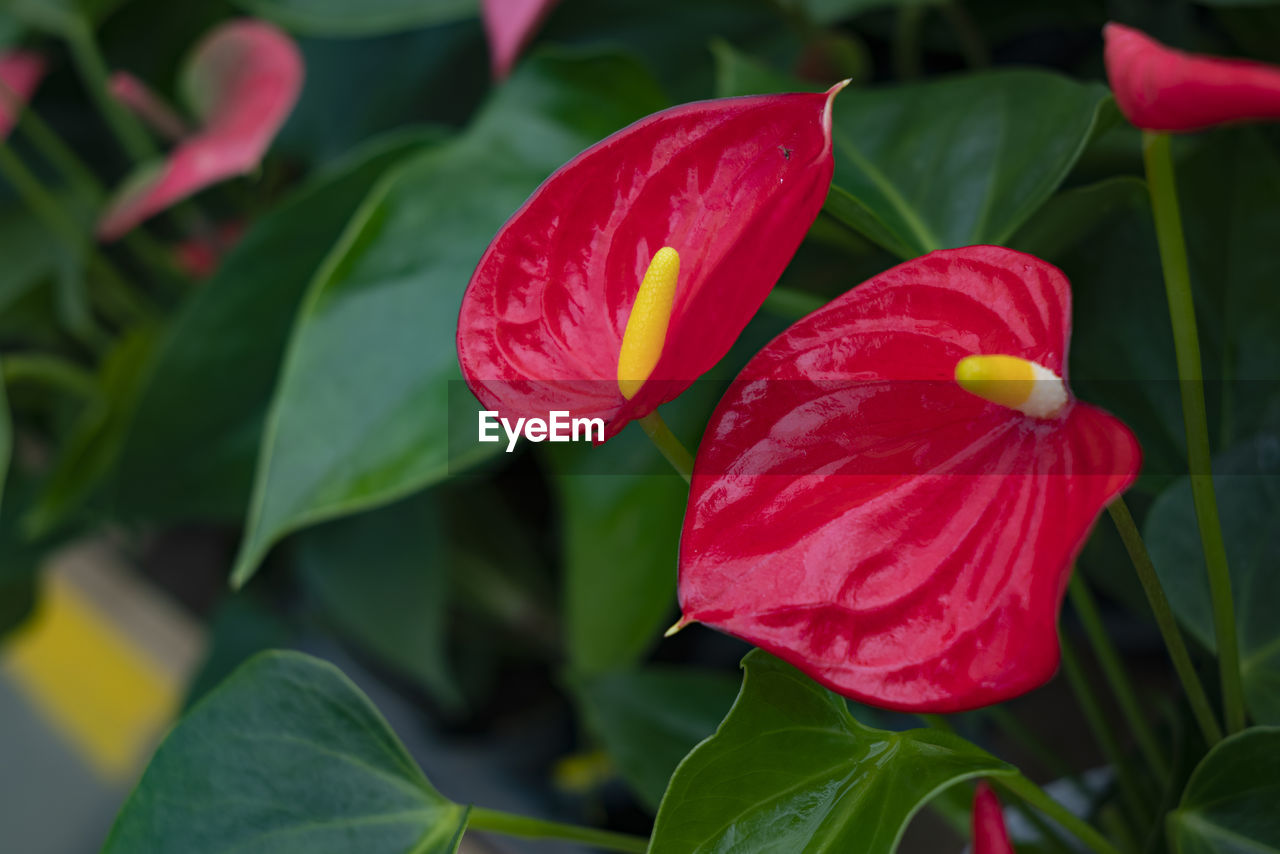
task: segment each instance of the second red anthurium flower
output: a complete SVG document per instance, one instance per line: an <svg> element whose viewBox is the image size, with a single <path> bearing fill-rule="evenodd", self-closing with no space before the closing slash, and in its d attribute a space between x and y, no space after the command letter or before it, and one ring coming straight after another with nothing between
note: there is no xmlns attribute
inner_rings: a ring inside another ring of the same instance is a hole
<svg viewBox="0 0 1280 854"><path fill-rule="evenodd" d="M679 596L685 622L701 622L759 645L841 694L882 707L925 712L954 712L996 703L1037 687L1052 675L1058 664L1057 614L1072 565L1101 509L1135 480L1141 452L1131 432L1113 416L1074 399L1065 381L1071 310L1069 285L1060 271L1035 257L993 246L937 251L884 272L793 325L757 355L734 382L714 413L698 452L680 549Z"/></svg>
<svg viewBox="0 0 1280 854"><path fill-rule="evenodd" d="M1280 118L1280 68L1252 61L1187 53L1164 45L1138 30L1110 22L1104 29L1107 75L1120 109L1131 123L1144 130L1174 132L1194 131L1226 123Z"/></svg>
<svg viewBox="0 0 1280 854"><path fill-rule="evenodd" d="M544 417L554 409L606 420L606 438L680 393L725 354L778 279L823 205L833 174L831 108L841 84L824 93L744 97L688 104L651 115L584 151L552 175L497 234L475 270L462 303L457 341L460 363L468 385L485 406L513 417Z"/></svg>

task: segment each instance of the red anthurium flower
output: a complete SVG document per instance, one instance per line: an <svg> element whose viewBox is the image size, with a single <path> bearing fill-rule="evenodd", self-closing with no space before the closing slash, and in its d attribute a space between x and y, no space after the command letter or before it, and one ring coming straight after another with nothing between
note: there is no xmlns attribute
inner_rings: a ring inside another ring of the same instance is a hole
<svg viewBox="0 0 1280 854"><path fill-rule="evenodd" d="M1135 480L1141 452L1132 434L1116 418L1074 399L1065 383L1070 317L1069 283L1058 269L1034 257L999 247L979 246L933 253L884 272L787 329L748 364L718 405L699 449L681 543L679 593L684 622L699 621L755 643L842 694L885 708L951 713L995 703L1037 687L1051 676L1058 663L1056 616L1072 564L1101 508Z"/></svg>
<svg viewBox="0 0 1280 854"><path fill-rule="evenodd" d="M1104 29L1106 67L1109 81L1122 112L1136 127L1152 131L1194 131L1225 123L1280 118L1280 68L1256 62L1192 54L1169 48L1137 30L1110 22Z"/></svg>
<svg viewBox="0 0 1280 854"><path fill-rule="evenodd" d="M103 240L115 240L144 220L209 185L256 169L278 130L291 111L300 92L304 71L302 59L295 42L275 26L258 20L238 20L218 27L196 47L184 76L185 91L201 127L179 144L165 161L144 168L127 182L109 205L97 228Z"/></svg>
<svg viewBox="0 0 1280 854"><path fill-rule="evenodd" d="M1001 806L995 794L986 782L979 782L976 789L972 812L973 854L1015 854L1007 831Z"/></svg>
<svg viewBox="0 0 1280 854"><path fill-rule="evenodd" d="M559 0L483 0L482 15L490 50L491 62L494 78L501 80L509 74L520 53Z"/></svg>
<svg viewBox="0 0 1280 854"><path fill-rule="evenodd" d="M545 417L552 409L605 420L607 437L674 397L723 356L772 288L820 211L832 177L831 103L843 83L822 94L795 94L725 99L684 105L649 116L583 152L549 178L499 232L477 266L462 302L457 342L463 375L481 403L507 417Z"/></svg>
<svg viewBox="0 0 1280 854"><path fill-rule="evenodd" d="M28 51L16 50L0 55L0 83L5 89L0 91L0 140L7 138L18 118L22 105L29 101L45 72L46 68L45 61L37 54ZM13 98L17 98L17 103L13 103Z"/></svg>

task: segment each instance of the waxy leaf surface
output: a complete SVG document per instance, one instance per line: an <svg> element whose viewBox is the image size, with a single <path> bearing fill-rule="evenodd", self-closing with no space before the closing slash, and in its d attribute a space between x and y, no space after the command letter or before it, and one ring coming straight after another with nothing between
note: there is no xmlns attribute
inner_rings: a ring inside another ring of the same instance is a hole
<svg viewBox="0 0 1280 854"><path fill-rule="evenodd" d="M103 854L134 854L145 851L191 854L343 854L453 854L466 823L466 809L443 798L426 779L371 702L332 665L297 653L268 653L251 660L189 712L163 742L123 808L103 848Z"/></svg>
<svg viewBox="0 0 1280 854"><path fill-rule="evenodd" d="M1280 727L1254 727L1227 738L1214 747L1196 768L1188 782L1179 807L1168 815L1167 831L1176 854L1263 854L1280 851L1280 743Z"/></svg>
<svg viewBox="0 0 1280 854"><path fill-rule="evenodd" d="M836 169L825 211L905 260L934 250L983 243L1004 244L1065 179L1105 114L1106 88L1038 70L1000 70L906 85L867 89L849 88L835 100L833 129ZM716 51L721 83L741 88L721 89L721 94L750 94L767 82L767 75L750 59L722 47Z"/></svg>
<svg viewBox="0 0 1280 854"><path fill-rule="evenodd" d="M844 700L817 685L789 665L758 650L745 657L742 692L715 735L698 746L677 768L659 811L649 851L653 854L707 854L726 851L839 851L843 854L887 854L894 850L911 817L934 795L957 782L976 777L1016 773L1014 769L956 736L932 730L890 732L864 727L850 715Z"/></svg>
<svg viewBox="0 0 1280 854"><path fill-rule="evenodd" d="M258 445L288 336L302 296L363 198L389 168L441 139L439 132L414 130L381 139L359 149L253 223L243 240L225 257L217 274L192 295L159 346L122 451L113 486L114 509L125 516L170 519L214 518L231 520L242 518L248 505Z"/></svg>
<svg viewBox="0 0 1280 854"><path fill-rule="evenodd" d="M1219 455L1213 461L1214 482L1230 570L1246 703L1256 721L1280 725L1280 620L1276 620L1276 603L1280 601L1280 531L1274 523L1280 515L1280 435L1263 435ZM1162 493L1146 519L1144 534L1155 566L1173 609L1187 630L1209 650L1216 648L1211 601L1189 478L1184 477Z"/></svg>
<svg viewBox="0 0 1280 854"><path fill-rule="evenodd" d="M1144 130L1177 132L1194 131L1225 123L1280 118L1280 67L1250 61L1191 54L1165 46L1136 29L1110 22L1104 30L1107 75L1119 106L1131 123Z"/></svg>
<svg viewBox="0 0 1280 854"><path fill-rule="evenodd" d="M1136 478L1141 454L1133 435L1113 416L1070 398L1053 418L1035 418L968 393L954 379L955 365L967 355L1001 354L1029 360L1063 378L1070 325L1070 286L1060 271L1039 259L997 246L941 251L890 269L792 326L751 361L719 404L699 450L681 544L679 598L685 619L705 623L770 650L842 694L878 706L915 711L953 712L995 703L1039 686L1051 676L1058 664L1056 618L1071 566L1100 510Z"/></svg>
<svg viewBox="0 0 1280 854"><path fill-rule="evenodd" d="M830 105L838 86L827 93L764 96L697 102L654 114L585 151L551 176L497 234L474 273L464 298L458 326L458 354L468 385L485 406L511 417L545 417L550 410L568 410L575 417L603 417L606 438L676 396L723 357L776 282L822 207L831 178ZM656 251L667 246L679 252L680 272L662 353L646 383L628 400L618 390L619 351L640 283Z"/></svg>
<svg viewBox="0 0 1280 854"><path fill-rule="evenodd" d="M499 448L475 443L475 413L450 397L452 384L473 404L460 382L454 338L456 312L464 285L490 237L548 173L586 145L662 103L655 85L634 62L603 56L532 59L523 63L465 136L453 144L428 153L401 167L368 199L314 284L301 312L277 391L258 467L256 496L234 578L241 583L252 574L264 553L280 536L307 524L384 503L447 476L450 470L450 408L463 429L453 464L461 466Z"/></svg>
<svg viewBox="0 0 1280 854"><path fill-rule="evenodd" d="M255 170L296 102L302 86L304 70L298 48L290 38L274 26L261 21L237 20L219 27L197 46L183 75L184 93L202 127L180 144L163 162L147 165L127 181L109 205L98 225L99 236L106 241L116 239L144 220L216 182Z"/></svg>

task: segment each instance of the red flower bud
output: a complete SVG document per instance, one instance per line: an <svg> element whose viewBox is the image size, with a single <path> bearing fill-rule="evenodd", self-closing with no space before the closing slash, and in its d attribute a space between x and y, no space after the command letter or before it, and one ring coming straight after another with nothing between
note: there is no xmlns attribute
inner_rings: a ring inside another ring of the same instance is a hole
<svg viewBox="0 0 1280 854"><path fill-rule="evenodd" d="M0 140L6 139L14 126L23 106L31 97L45 73L45 61L41 56L29 51L15 50L0 55L0 83L3 87L0 91Z"/></svg>
<svg viewBox="0 0 1280 854"><path fill-rule="evenodd" d="M786 267L822 206L833 174L830 104L843 83L822 94L795 94L723 99L680 106L649 116L586 150L552 175L503 226L481 259L462 301L457 340L460 364L469 386L485 406L509 417L544 416L553 409L606 420L606 438L678 394L726 353Z"/></svg>
<svg viewBox="0 0 1280 854"><path fill-rule="evenodd" d="M976 788L972 812L973 854L1015 854L1006 827L1001 806L996 796L987 783L979 782Z"/></svg>
<svg viewBox="0 0 1280 854"><path fill-rule="evenodd" d="M1116 23L1108 23L1104 29L1106 69L1110 84L1120 109L1133 125L1148 131L1194 131L1225 123L1280 118L1280 68L1256 62L1192 54L1167 47L1139 31Z"/></svg>
<svg viewBox="0 0 1280 854"><path fill-rule="evenodd" d="M492 72L495 79L501 80L507 77L523 49L559 0L483 0L482 15L490 52Z"/></svg>
<svg viewBox="0 0 1280 854"><path fill-rule="evenodd" d="M765 648L841 694L879 706L910 711L954 712L1000 702L1046 682L1058 665L1057 615L1071 566L1100 510L1135 479L1141 452L1131 432L1113 416L1073 399L1065 383L1070 317L1068 282L1058 269L1032 256L999 247L979 246L931 253L882 273L787 329L748 364L718 405L699 449L681 543L679 593L684 621L700 621Z"/></svg>

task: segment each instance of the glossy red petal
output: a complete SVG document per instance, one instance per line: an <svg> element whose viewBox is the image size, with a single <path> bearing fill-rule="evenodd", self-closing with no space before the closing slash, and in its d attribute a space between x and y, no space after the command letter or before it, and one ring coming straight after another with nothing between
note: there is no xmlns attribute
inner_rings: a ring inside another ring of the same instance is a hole
<svg viewBox="0 0 1280 854"><path fill-rule="evenodd" d="M482 7L482 16L489 46L493 76L500 80L506 78L523 50L552 9L560 0L484 0Z"/></svg>
<svg viewBox="0 0 1280 854"><path fill-rule="evenodd" d="M108 207L98 227L99 236L106 241L119 237L144 220L212 184L256 169L270 144L291 111L300 93L304 72L302 57L291 38L270 23L254 20L238 20L221 26L199 43L184 74L185 90L203 127L179 145L162 164L151 165L128 182Z"/></svg>
<svg viewBox="0 0 1280 854"><path fill-rule="evenodd" d="M1070 316L1068 283L1059 270L1037 258L998 247L971 247L937 252L890 269L793 325L746 366L718 406L699 449L681 544L679 594L685 619L702 622L764 647L839 693L880 706L913 711L952 712L988 705L1025 692L1049 679L1058 664L1056 617L1072 563L1101 508L1131 483L1141 463L1133 434L1111 415L1071 399L1055 419L1035 419L965 392L953 379L955 364L969 354L1005 354L1035 361L1064 378Z"/></svg>
<svg viewBox="0 0 1280 854"><path fill-rule="evenodd" d="M1116 23L1108 23L1104 29L1106 67L1110 84L1122 112L1136 127L1153 131L1194 131L1226 123L1280 118L1280 68L1256 62L1192 54L1167 47L1139 31Z"/></svg>
<svg viewBox="0 0 1280 854"><path fill-rule="evenodd" d="M14 126L22 106L29 101L45 73L46 65L42 57L29 51L15 50L0 55L0 82L9 92L0 92L0 140L6 139ZM17 103L11 103L16 96Z"/></svg>
<svg viewBox="0 0 1280 854"><path fill-rule="evenodd" d="M972 813L973 854L1014 854L1014 850L1007 831L1001 806L995 794L985 782L979 782L976 789Z"/></svg>
<svg viewBox="0 0 1280 854"><path fill-rule="evenodd" d="M774 285L822 207L833 174L829 105L838 87L827 93L735 98L690 104L651 115L588 149L550 177L499 232L478 265L462 302L458 335L459 358L467 383L483 404L510 417L545 416L550 409L568 410L578 417L604 417L608 436L677 395L723 356ZM647 383L627 401L617 389L617 370L623 333L642 278L655 252L667 245L681 255L675 300L662 354Z"/></svg>

